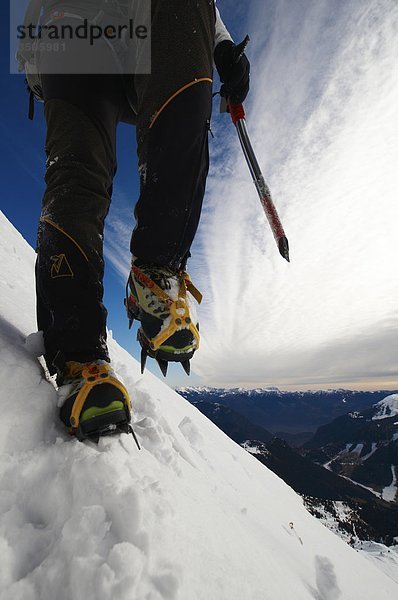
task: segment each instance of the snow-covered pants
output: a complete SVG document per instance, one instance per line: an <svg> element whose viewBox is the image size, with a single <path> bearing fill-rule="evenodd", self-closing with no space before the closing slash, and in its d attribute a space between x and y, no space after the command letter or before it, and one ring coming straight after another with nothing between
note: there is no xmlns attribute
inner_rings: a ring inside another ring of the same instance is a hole
<svg viewBox="0 0 398 600"><path fill-rule="evenodd" d="M151 74L124 78L116 75L43 75L42 80L47 128L46 150L47 154L46 184L38 235L36 276L38 328L44 332L46 362L51 372L62 371L65 361L109 360L106 342L106 310L103 304L103 229L111 198L113 177L116 171L116 128L119 121L135 122L137 134L137 147L140 171L140 197L135 208L136 224L131 241L132 254L143 261L177 268L185 262L198 226L208 169L207 137L211 112L211 87L215 15L213 2L208 0L152 0L152 51ZM134 99L134 112L126 98L126 86L130 86L129 97Z"/></svg>

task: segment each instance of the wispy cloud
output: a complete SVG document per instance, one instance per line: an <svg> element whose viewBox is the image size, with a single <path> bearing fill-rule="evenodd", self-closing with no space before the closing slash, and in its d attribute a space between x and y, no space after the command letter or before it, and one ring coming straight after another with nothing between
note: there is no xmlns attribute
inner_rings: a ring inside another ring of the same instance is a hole
<svg viewBox="0 0 398 600"><path fill-rule="evenodd" d="M125 285L128 277L131 262L130 245L130 240L134 222L133 210L124 193L117 188L114 192L110 211L106 220L105 234L104 253L106 258L114 268L122 284Z"/></svg>
<svg viewBox="0 0 398 600"><path fill-rule="evenodd" d="M398 358L396 304L398 293L398 237L395 230L398 217L396 157L398 153L398 75L396 67L398 55L398 6L393 0L332 2L324 0L279 1L273 4L255 0L248 28L253 38L253 83L248 109L248 125L260 161L269 182L291 244L292 264L280 259L236 141L229 132L225 144L225 165L217 163L209 180L207 200L191 268L207 298L201 313L202 348L192 364L206 382L290 385L315 382L334 385L360 379L393 380ZM264 22L269 35L263 40Z"/></svg>

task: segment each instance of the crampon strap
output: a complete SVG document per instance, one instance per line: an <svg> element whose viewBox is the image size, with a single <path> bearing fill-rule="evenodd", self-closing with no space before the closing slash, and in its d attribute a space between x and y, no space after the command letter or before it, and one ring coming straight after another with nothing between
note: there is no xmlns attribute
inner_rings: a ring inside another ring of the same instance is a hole
<svg viewBox="0 0 398 600"><path fill-rule="evenodd" d="M91 390L97 385L105 383L112 385L120 391L123 395L126 407L131 411L131 404L129 395L123 384L110 374L112 370L110 365L106 364L100 365L92 365L88 364L83 366L81 373L84 382L76 397L71 412L70 423L74 431L77 429L79 425L81 413L86 399ZM82 366L77 363L75 371L72 363L71 370L71 375L78 374ZM81 367L78 370L78 364Z"/></svg>
<svg viewBox="0 0 398 600"><path fill-rule="evenodd" d="M183 329L189 329L193 335L196 341L196 350L199 347L200 337L198 329L191 319L187 299L187 292L188 290L200 305L203 296L194 285L186 272L180 273L180 285L177 300L173 300L169 295L136 266L132 266L135 278L152 292L168 306L170 313L169 320L169 324L164 328L153 338L149 342L151 350L155 352L175 333Z"/></svg>

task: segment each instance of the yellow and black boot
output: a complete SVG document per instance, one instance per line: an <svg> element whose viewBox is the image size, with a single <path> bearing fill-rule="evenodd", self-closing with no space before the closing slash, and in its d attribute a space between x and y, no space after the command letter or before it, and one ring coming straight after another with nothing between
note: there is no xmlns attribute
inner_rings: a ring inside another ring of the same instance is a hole
<svg viewBox="0 0 398 600"><path fill-rule="evenodd" d="M138 340L142 348L141 361L142 372L144 371L147 355L156 359L164 376L166 376L169 362L180 362L188 375L190 371L190 361L195 351L199 348L200 336L194 301L201 302L202 296L192 283L188 274L184 271L174 271L167 267L141 264L134 260L126 291L126 307L130 324L136 319L140 321L140 326L138 330Z"/></svg>
<svg viewBox="0 0 398 600"><path fill-rule="evenodd" d="M71 434L82 440L87 438L98 439L100 436L123 432L127 433L132 432L130 425L131 417L131 405L129 395L125 387L117 377L109 363L101 360L88 363L70 362L66 363L66 368L59 394L63 401L59 416Z"/></svg>

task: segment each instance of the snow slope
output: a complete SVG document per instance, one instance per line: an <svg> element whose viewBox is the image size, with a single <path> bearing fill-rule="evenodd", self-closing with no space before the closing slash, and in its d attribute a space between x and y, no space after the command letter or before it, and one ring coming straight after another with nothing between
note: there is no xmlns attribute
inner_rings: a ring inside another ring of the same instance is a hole
<svg viewBox="0 0 398 600"><path fill-rule="evenodd" d="M398 584L335 536L305 510L301 500L289 487L214 426L202 414L148 371L142 378L138 363L111 338L110 347L114 365L132 394L135 425L143 450L138 451L131 436L103 439L98 446L69 438L56 416L56 391L44 378L34 352L36 338L24 339L35 329L32 272L35 253L0 214L0 449L0 600L284 600L291 597L297 600L353 600L394 599L398 593Z"/></svg>
<svg viewBox="0 0 398 600"><path fill-rule="evenodd" d="M383 400L374 405L378 410L376 414L372 418L372 420L378 420L392 417L398 415L398 394L394 394L388 396Z"/></svg>

